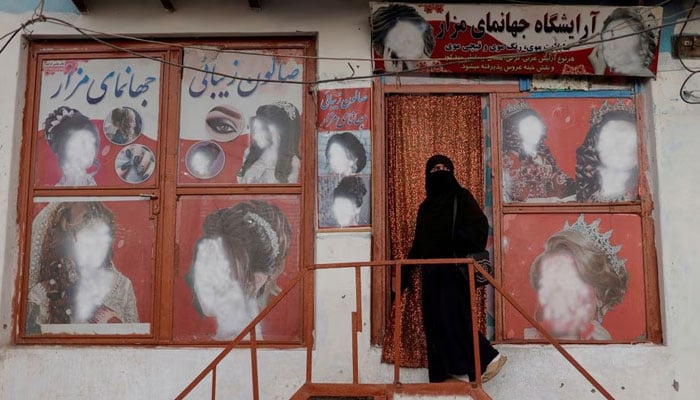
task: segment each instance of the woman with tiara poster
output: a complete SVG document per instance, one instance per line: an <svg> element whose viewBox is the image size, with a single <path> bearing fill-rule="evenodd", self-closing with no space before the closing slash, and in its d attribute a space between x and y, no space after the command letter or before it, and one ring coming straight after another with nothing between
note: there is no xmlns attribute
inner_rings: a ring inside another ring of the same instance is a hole
<svg viewBox="0 0 700 400"><path fill-rule="evenodd" d="M52 152L56 156L61 172L61 178L54 186L96 186L94 176L99 168L97 157L100 141L100 136L97 128L88 118L79 111L65 106L61 106L49 114L44 123L44 136Z"/></svg>
<svg viewBox="0 0 700 400"><path fill-rule="evenodd" d="M265 201L251 200L238 203L230 207L215 210L206 217L202 226L203 234L196 243L190 270L185 278L193 293L194 306L202 317L214 317L217 326L214 338L218 340L233 339L250 323L267 304L269 300L281 291L276 281L284 271L291 238L290 224L281 209ZM261 333L259 324L256 333Z"/></svg>
<svg viewBox="0 0 700 400"><path fill-rule="evenodd" d="M545 141L547 134L547 128L541 116L523 100L508 102L502 110L502 142L503 176L504 200L508 202L527 202L540 201L547 202L572 200L575 193L574 181L559 168L555 159Z"/></svg>

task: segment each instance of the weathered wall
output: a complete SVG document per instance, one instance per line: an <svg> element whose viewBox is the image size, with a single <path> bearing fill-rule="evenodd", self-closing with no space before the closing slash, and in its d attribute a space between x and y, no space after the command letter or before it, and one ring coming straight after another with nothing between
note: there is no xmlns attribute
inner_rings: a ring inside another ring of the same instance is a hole
<svg viewBox="0 0 700 400"><path fill-rule="evenodd" d="M572 353L618 399L694 399L700 391L698 371L700 319L694 317L700 305L694 286L700 281L700 268L695 268L700 255L697 234L700 218L693 210L695 199L700 198L700 179L696 173L697 153L700 149L700 105L687 105L679 99L678 90L687 73L665 52L660 62L658 78L648 84L653 104L648 144L654 195L664 331L664 345L569 346ZM218 354L216 349L13 346L11 342L12 305L17 264L17 241L16 212L19 153L26 81L26 51L17 37L0 56L0 86L5 94L0 97L0 216L0 265L0 399L50 398L55 399L131 398L170 399ZM369 57L368 3L357 0L295 1L267 0L262 12L250 10L246 1L210 0L176 2L177 12L168 14L156 0L89 1L92 11L87 15L51 13L78 25L103 31L131 34L147 33L183 36L208 34L317 32L320 57ZM499 346L510 360L499 377L484 386L495 399L597 399L592 387L549 346ZM318 272L314 380L349 382L351 378L349 337L350 315L354 307L352 272ZM260 355L262 399L287 399L303 379L304 352L300 350L264 350ZM371 241L368 233L317 235L316 262L365 260L370 258ZM248 353L238 353L219 370L220 398L249 398ZM380 350L369 346L369 329L364 330L360 339L363 382L390 382L391 369L379 363ZM0 35L23 23L32 13L24 0L25 8L0 7ZM318 64L320 78L343 77L351 72L346 62L320 60ZM61 37L74 34L51 24L32 25L33 35ZM427 372L412 370L403 375L406 381L427 381ZM363 272L363 302L368 310L369 273ZM352 62L358 76L371 72L368 63ZM191 398L208 398L206 387ZM700 32L700 26L692 23L686 30ZM364 324L368 328L369 312L364 312ZM55 3L54 11L69 11Z"/></svg>

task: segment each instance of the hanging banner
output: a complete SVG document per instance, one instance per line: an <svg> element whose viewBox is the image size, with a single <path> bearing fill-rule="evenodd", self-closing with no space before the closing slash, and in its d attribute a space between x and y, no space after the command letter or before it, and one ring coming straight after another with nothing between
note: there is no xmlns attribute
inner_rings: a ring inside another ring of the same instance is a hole
<svg viewBox="0 0 700 400"><path fill-rule="evenodd" d="M655 76L658 59L659 32L663 11L661 7L562 6L557 5L537 6L443 4L371 3L371 37L375 72L394 72L418 70L449 73L478 73L520 75L619 75L645 77Z"/></svg>
<svg viewBox="0 0 700 400"><path fill-rule="evenodd" d="M318 90L318 97L318 177L318 228L337 228L366 227L370 226L371 152L370 118L371 108L371 87Z"/></svg>

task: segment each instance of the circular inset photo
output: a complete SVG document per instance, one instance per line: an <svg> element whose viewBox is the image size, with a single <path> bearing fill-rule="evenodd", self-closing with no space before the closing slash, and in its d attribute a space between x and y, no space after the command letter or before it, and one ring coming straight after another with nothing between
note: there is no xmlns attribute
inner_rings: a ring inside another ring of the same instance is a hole
<svg viewBox="0 0 700 400"><path fill-rule="evenodd" d="M225 157L223 149L216 143L212 141L200 141L191 146L187 152L185 160L186 167L192 176L201 179L209 179L214 177L222 171L225 161Z"/></svg>
<svg viewBox="0 0 700 400"><path fill-rule="evenodd" d="M227 142L233 140L245 131L245 120L241 112L237 109L229 105L222 104L211 109L207 114L205 121L205 127L209 138L218 142Z"/></svg>
<svg viewBox="0 0 700 400"><path fill-rule="evenodd" d="M103 128L105 135L110 142L114 144L121 145L129 144L136 140L142 132L143 125L141 116L137 111L130 107L125 106L116 108L109 112L104 121Z"/></svg>
<svg viewBox="0 0 700 400"><path fill-rule="evenodd" d="M118 154L115 160L115 169L118 176L125 182L134 184L141 183L145 181L152 176L155 169L155 157L153 153L147 146L140 144L132 144L123 148Z"/></svg>

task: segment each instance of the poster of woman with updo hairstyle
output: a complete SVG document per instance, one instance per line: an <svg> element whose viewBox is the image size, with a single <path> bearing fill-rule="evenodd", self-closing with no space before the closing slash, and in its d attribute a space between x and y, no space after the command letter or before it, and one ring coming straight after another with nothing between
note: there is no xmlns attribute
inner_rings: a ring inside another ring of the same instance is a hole
<svg viewBox="0 0 700 400"><path fill-rule="evenodd" d="M300 271L299 254L300 223L298 210L300 198L294 195L232 195L228 196L186 196L181 199L178 214L178 225L193 228L178 231L179 254L175 289L180 295L174 298L174 336L176 341L193 343L234 339L280 294ZM254 328L257 340L295 343L301 340L301 286L293 289L271 313Z"/></svg>
<svg viewBox="0 0 700 400"><path fill-rule="evenodd" d="M42 188L65 187L122 187L143 186L150 187L156 184L159 155L158 129L159 125L160 65L157 61L131 58L114 58L110 59L81 59L47 60L42 63L39 106L34 149L34 185Z"/></svg>

